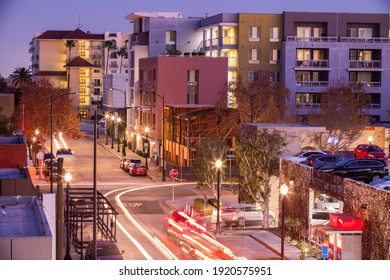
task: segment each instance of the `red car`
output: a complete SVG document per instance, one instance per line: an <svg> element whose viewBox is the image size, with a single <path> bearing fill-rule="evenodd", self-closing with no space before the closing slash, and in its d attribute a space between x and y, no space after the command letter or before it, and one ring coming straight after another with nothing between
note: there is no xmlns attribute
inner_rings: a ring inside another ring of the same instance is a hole
<svg viewBox="0 0 390 280"><path fill-rule="evenodd" d="M141 164L133 164L135 165L130 165L129 170L129 174L132 176L136 175L141 176L146 176L147 174L147 170L145 166Z"/></svg>
<svg viewBox="0 0 390 280"><path fill-rule="evenodd" d="M367 158L380 159L386 162L388 161L388 157L386 153L380 148L376 145L372 144L359 144L354 150L354 157L357 158Z"/></svg>

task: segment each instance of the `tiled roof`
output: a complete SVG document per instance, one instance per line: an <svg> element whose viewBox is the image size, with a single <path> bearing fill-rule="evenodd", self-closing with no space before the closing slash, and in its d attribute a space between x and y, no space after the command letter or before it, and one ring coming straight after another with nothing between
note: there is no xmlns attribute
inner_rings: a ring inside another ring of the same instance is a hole
<svg viewBox="0 0 390 280"><path fill-rule="evenodd" d="M94 68L95 66L89 62L78 56L70 62L63 66L66 67L72 67L76 68L80 67L87 68Z"/></svg>
<svg viewBox="0 0 390 280"><path fill-rule="evenodd" d="M36 38L39 40L48 39L59 40L64 39L62 40L66 40L77 39L75 40L87 39L104 40L104 34L92 34L87 32L87 33L83 31L80 29L77 29L73 30L48 30L43 33Z"/></svg>
<svg viewBox="0 0 390 280"><path fill-rule="evenodd" d="M66 77L66 72L62 71L40 71L33 75L36 76L58 76L62 77L60 76Z"/></svg>

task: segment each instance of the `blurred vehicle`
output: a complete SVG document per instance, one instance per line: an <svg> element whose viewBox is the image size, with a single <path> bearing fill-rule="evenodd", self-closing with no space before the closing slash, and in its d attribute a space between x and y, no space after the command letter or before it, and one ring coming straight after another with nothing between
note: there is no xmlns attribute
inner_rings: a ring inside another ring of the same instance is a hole
<svg viewBox="0 0 390 280"><path fill-rule="evenodd" d="M326 152L318 150L311 150L309 151L302 151L296 154L288 156L281 156L280 158L282 159L291 161L299 163L305 163L307 158L308 157L314 155L320 155L327 154Z"/></svg>
<svg viewBox="0 0 390 280"><path fill-rule="evenodd" d="M385 176L382 178L371 182L370 185L373 186L385 184L390 184L390 175L386 175L388 176Z"/></svg>
<svg viewBox="0 0 390 280"><path fill-rule="evenodd" d="M322 193L319 197L315 198L314 204L314 208L317 209L327 210L327 209L340 211L340 201L323 194Z"/></svg>
<svg viewBox="0 0 390 280"><path fill-rule="evenodd" d="M390 192L390 182L385 183L372 186L378 189L384 190Z"/></svg>
<svg viewBox="0 0 390 280"><path fill-rule="evenodd" d="M99 240L97 241L96 242L96 248L97 254L96 259L99 260L124 260L123 256L124 250L120 251L116 244L114 242L110 241ZM91 241L88 245L86 249L86 253L85 258L88 260L93 260L93 241Z"/></svg>
<svg viewBox="0 0 390 280"><path fill-rule="evenodd" d="M225 207L222 213L222 221L228 226L235 224L241 227L245 226L246 224L253 223L259 223L263 221L263 213L261 208L257 206L250 204L235 204ZM270 222L275 220L275 214L271 211L269 211L269 218Z"/></svg>
<svg viewBox="0 0 390 280"><path fill-rule="evenodd" d="M379 146L372 144L359 144L354 150L354 157L357 158L367 158L380 159L386 162L388 161L388 156Z"/></svg>
<svg viewBox="0 0 390 280"><path fill-rule="evenodd" d="M142 164L141 159L133 158L122 158L120 161L120 168L124 170L125 172L129 172L130 166L134 165L135 164Z"/></svg>
<svg viewBox="0 0 390 280"><path fill-rule="evenodd" d="M141 164L132 164L134 165L130 165L129 170L129 174L132 176L145 176L147 175L147 171L146 166L145 166Z"/></svg>
<svg viewBox="0 0 390 280"><path fill-rule="evenodd" d="M329 214L334 213L339 213L338 211L329 209L312 209L311 221L311 225L315 226L316 225L328 225L329 223Z"/></svg>
<svg viewBox="0 0 390 280"><path fill-rule="evenodd" d="M106 119L105 118L101 118L98 122L98 126L105 127Z"/></svg>
<svg viewBox="0 0 390 280"><path fill-rule="evenodd" d="M371 159L347 159L338 163L332 167L326 167L318 169L323 172L330 173L338 176L366 182L366 183L380 179L389 174L388 168L386 163L381 160Z"/></svg>
<svg viewBox="0 0 390 280"><path fill-rule="evenodd" d="M306 163L307 165L316 169L318 169L322 167L329 167L333 166L339 162L345 159L341 156L335 155L328 154L330 155L324 155L320 154L322 155L312 155L308 157L307 156Z"/></svg>

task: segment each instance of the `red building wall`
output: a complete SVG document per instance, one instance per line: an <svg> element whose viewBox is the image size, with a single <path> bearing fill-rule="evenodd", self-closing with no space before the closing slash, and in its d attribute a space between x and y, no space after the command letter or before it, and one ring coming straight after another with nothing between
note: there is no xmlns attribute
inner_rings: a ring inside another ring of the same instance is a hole
<svg viewBox="0 0 390 280"><path fill-rule="evenodd" d="M27 152L26 145L24 144L1 144L0 147L0 168L22 168L27 167Z"/></svg>

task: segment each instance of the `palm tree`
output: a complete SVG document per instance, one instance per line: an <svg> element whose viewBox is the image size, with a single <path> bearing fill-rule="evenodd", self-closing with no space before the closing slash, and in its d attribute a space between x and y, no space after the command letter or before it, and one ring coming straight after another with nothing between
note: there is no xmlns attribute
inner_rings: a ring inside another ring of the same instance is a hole
<svg viewBox="0 0 390 280"><path fill-rule="evenodd" d="M66 40L65 46L67 47L68 51L68 57L67 64L69 64L71 57L71 49L76 46L76 42L73 40ZM70 82L70 66L68 65L67 82L67 88L69 92Z"/></svg>
<svg viewBox="0 0 390 280"><path fill-rule="evenodd" d="M127 57L128 53L125 47L121 47L117 52L118 56L120 56L121 60L120 61L120 74L122 70L123 60L124 57Z"/></svg>
<svg viewBox="0 0 390 280"><path fill-rule="evenodd" d="M23 67L17 67L14 72L10 75L10 79L12 80L12 85L16 87L21 87L29 84L32 82L32 78L31 69L30 69Z"/></svg>
<svg viewBox="0 0 390 280"><path fill-rule="evenodd" d="M106 48L107 49L106 56L106 67L105 72L107 75L108 67L108 60L110 52L110 50L114 48L114 44L113 41L109 40L105 40L103 44L103 48Z"/></svg>

